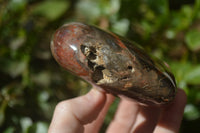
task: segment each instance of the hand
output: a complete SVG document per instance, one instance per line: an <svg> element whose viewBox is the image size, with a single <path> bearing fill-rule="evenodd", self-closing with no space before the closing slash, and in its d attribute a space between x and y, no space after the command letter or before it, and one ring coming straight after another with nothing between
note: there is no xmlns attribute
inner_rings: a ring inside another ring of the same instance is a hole
<svg viewBox="0 0 200 133"><path fill-rule="evenodd" d="M107 133L168 133L178 133L182 118L184 109L186 102L186 96L183 90L179 89L178 90L176 97L172 103L168 105L160 107L150 106L142 106L135 102L127 100L122 98L119 104L114 118L111 122L107 130ZM98 133L99 130L102 124L109 107L114 100L114 96L99 91L95 89L93 89L85 95L69 100L64 101L59 103L56 107L51 124L50 125L48 133Z"/></svg>

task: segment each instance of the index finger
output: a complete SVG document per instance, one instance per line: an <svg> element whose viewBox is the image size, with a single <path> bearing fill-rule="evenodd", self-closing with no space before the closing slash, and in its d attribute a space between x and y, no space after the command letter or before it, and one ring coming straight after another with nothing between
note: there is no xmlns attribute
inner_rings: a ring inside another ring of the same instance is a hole
<svg viewBox="0 0 200 133"><path fill-rule="evenodd" d="M80 133L84 131L84 125L92 121L97 118L98 115L104 106L106 99L105 93L92 89L90 92L83 96L78 97L73 99L64 101L58 104L55 109L52 121L50 125L48 133Z"/></svg>
<svg viewBox="0 0 200 133"><path fill-rule="evenodd" d="M176 97L172 103L168 106L164 108L161 114L161 116L158 122L158 124L154 131L154 133L177 133L179 130L183 115L185 104L186 106L187 98L185 93L182 89L178 89L178 91Z"/></svg>

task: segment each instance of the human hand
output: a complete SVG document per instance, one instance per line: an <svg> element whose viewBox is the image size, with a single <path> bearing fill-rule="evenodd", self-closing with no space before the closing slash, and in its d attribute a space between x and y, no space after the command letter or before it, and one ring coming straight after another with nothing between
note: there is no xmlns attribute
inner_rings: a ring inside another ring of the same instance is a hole
<svg viewBox="0 0 200 133"><path fill-rule="evenodd" d="M142 106L136 102L127 100L122 98L119 104L114 118L111 122L106 132L109 133L170 133L178 133L181 122L185 105L186 105L186 96L183 90L179 89L178 90L176 97L171 104L159 107L155 106ZM95 89L93 89L85 95L72 99L60 102L56 107L49 129L48 133L98 133L107 112L110 106L114 100L114 96L99 91Z"/></svg>

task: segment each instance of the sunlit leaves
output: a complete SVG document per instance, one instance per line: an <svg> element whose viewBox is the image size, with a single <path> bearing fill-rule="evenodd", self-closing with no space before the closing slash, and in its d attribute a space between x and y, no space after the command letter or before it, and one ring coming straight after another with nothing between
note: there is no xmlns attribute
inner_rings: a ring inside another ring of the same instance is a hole
<svg viewBox="0 0 200 133"><path fill-rule="evenodd" d="M193 106L195 105L189 104L187 105L186 105L184 113L185 113L185 117L189 120L194 120L200 117L200 114L197 108L198 107Z"/></svg>
<svg viewBox="0 0 200 133"><path fill-rule="evenodd" d="M48 131L48 124L44 122L38 122L34 124L29 128L29 129L27 133L47 133Z"/></svg>
<svg viewBox="0 0 200 133"><path fill-rule="evenodd" d="M181 11L177 12L172 11L171 13L171 17L172 15L170 22L170 27L176 30L176 31L180 31L185 29L189 27L191 25L193 18L192 19L193 15L193 7L189 5L183 5L180 10Z"/></svg>
<svg viewBox="0 0 200 133"><path fill-rule="evenodd" d="M33 121L28 117L24 117L20 119L20 123L22 130L23 133L26 133L31 125L33 124Z"/></svg>
<svg viewBox="0 0 200 133"><path fill-rule="evenodd" d="M45 1L38 4L34 7L33 12L34 13L42 16L47 18L48 19L52 21L52 20L56 20L57 19L62 15L63 15L68 8L69 6L69 2L67 1L61 0L57 1L53 0L55 1Z"/></svg>
<svg viewBox="0 0 200 133"><path fill-rule="evenodd" d="M27 2L26 0L10 0L9 4L8 5L8 9L16 12L17 11L21 11L25 10L25 9Z"/></svg>
<svg viewBox="0 0 200 133"><path fill-rule="evenodd" d="M192 85L194 86L198 86L200 83L200 65L190 64L192 63L186 62L171 62L171 67L172 71L174 74L177 81L177 86L180 88L184 89L188 97L188 104L185 109L185 118L189 120L194 120L200 117L200 113L198 108L198 104L200 100L200 95L199 88L197 87L192 87Z"/></svg>
<svg viewBox="0 0 200 133"><path fill-rule="evenodd" d="M193 51L195 51L200 50L200 30L189 30L191 31L187 32L185 41L186 41L187 46Z"/></svg>
<svg viewBox="0 0 200 133"><path fill-rule="evenodd" d="M14 78L20 75L24 72L27 67L27 63L29 63L23 60L21 61L14 61L10 60L10 61L3 62L6 63L1 65L4 65L2 68L4 71L10 74L10 76Z"/></svg>
<svg viewBox="0 0 200 133"><path fill-rule="evenodd" d="M34 123L33 122L29 117L25 117L20 119L20 123L22 128L22 133L47 133L48 129L48 124L44 122L39 122L41 121Z"/></svg>
<svg viewBox="0 0 200 133"><path fill-rule="evenodd" d="M185 82L185 84L191 84L198 85L200 82L199 83L200 79L200 65L196 65L188 63L181 63L173 62L169 65L171 65L171 68L173 72L174 73L176 78L179 84L179 82Z"/></svg>
<svg viewBox="0 0 200 133"><path fill-rule="evenodd" d="M191 69L187 70L184 76L184 80L189 84L194 84L198 85L200 82L200 65L196 65L198 66L193 66Z"/></svg>
<svg viewBox="0 0 200 133"><path fill-rule="evenodd" d="M77 19L81 21L86 21L90 23L94 23L100 19L103 18L109 19L119 11L120 7L120 0L112 0L108 1L102 0L80 0L76 5L76 13L78 17Z"/></svg>
<svg viewBox="0 0 200 133"><path fill-rule="evenodd" d="M85 20L91 22L89 21L93 22L99 18L101 14L100 6L98 2L97 1L93 1L92 0L88 1L79 1L81 2L77 3L76 8L77 8L76 12L80 20Z"/></svg>
<svg viewBox="0 0 200 133"><path fill-rule="evenodd" d="M122 36L125 36L129 28L130 23L129 20L125 19L121 19L123 20L120 20L116 22L112 25L112 31Z"/></svg>

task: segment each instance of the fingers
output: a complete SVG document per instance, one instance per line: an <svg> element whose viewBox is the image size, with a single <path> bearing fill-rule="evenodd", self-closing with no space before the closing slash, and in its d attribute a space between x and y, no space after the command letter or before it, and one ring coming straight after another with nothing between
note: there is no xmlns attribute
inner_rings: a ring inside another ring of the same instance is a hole
<svg viewBox="0 0 200 133"><path fill-rule="evenodd" d="M106 98L105 94L101 92L94 89L93 88L90 92L83 96L69 100L59 103L56 107L50 127L48 132L51 133L73 133L77 132L80 133L84 131L84 129L83 125L93 121L95 119L96 119L99 113L105 104L106 100Z"/></svg>
<svg viewBox="0 0 200 133"><path fill-rule="evenodd" d="M140 109L134 125L131 132L136 133L151 133L153 132L158 120L161 110L158 106L140 106Z"/></svg>
<svg viewBox="0 0 200 133"><path fill-rule="evenodd" d="M155 131L155 133L172 133L170 132L164 132L166 129L167 131L171 128L173 132L178 132L180 125L184 109L184 107L186 103L186 97L185 93L181 90L178 90L177 96L176 97L172 105L165 107L164 105L164 108L159 106L141 106L136 103L122 99L118 107L118 109L115 115L115 117L111 123L107 131L108 133L113 132L117 132L130 133L128 132L141 133L151 132ZM164 129L163 125L165 125Z"/></svg>
<svg viewBox="0 0 200 133"><path fill-rule="evenodd" d="M186 102L186 96L184 92L179 89L176 97L173 103L167 106L161 108L157 107L147 106L141 106L135 102L122 99L119 104L118 109L113 120L110 125L107 131L108 133L112 132L125 133L131 132L138 133L149 132L160 133L171 133L178 132L182 118L183 113ZM57 105L54 114L49 130L49 133L69 133L80 132L78 133L85 132L91 132L95 133L98 132L100 127L101 127L102 123L110 105L113 101L114 97L108 94L105 94L94 89L92 89L89 93L83 96L62 102Z"/></svg>
<svg viewBox="0 0 200 133"><path fill-rule="evenodd" d="M172 104L164 108L163 112L161 114L160 121L159 119L158 125L155 130L154 133L178 133L182 119L183 114L185 105L187 100L186 95L184 91L180 89L179 88L177 94Z"/></svg>
<svg viewBox="0 0 200 133"><path fill-rule="evenodd" d="M110 124L107 130L107 133L116 133L114 132L121 133L128 133L130 132L132 127L134 123L138 112L139 106L136 102L132 101L128 101L127 99L121 99L120 103L119 103L117 111L114 118Z"/></svg>
<svg viewBox="0 0 200 133"><path fill-rule="evenodd" d="M106 102L103 108L99 114L96 120L95 120L91 123L88 124L84 126L85 128L84 132L87 133L98 133L98 132L102 125L107 112L110 106L113 102L115 98L114 96L110 94L106 94Z"/></svg>

